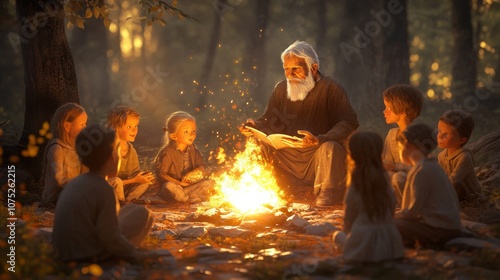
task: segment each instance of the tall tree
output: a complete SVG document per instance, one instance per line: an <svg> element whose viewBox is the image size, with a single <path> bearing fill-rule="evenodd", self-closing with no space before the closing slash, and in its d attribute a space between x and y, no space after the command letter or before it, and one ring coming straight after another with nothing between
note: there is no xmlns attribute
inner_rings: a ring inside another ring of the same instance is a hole
<svg viewBox="0 0 500 280"><path fill-rule="evenodd" d="M16 15L19 26L19 37L21 44L20 48L22 56L24 74L25 96L24 128L17 149L23 149L29 145L29 135L38 135L38 131L42 128L44 122L49 122L57 108L61 105L68 102L79 102L77 81L73 59L68 43L65 31L63 0L43 0L39 1L23 0L16 0ZM41 167L39 164L42 152L35 155L31 154L31 158L23 160L20 168L30 171L35 178L39 177Z"/></svg>
<svg viewBox="0 0 500 280"><path fill-rule="evenodd" d="M86 24L84 29L74 28L71 33L70 46L72 50L75 62L77 75L79 80L79 90L82 103L86 105L89 109L96 108L101 104L107 104L110 102L109 91L110 76L109 69L109 65L107 53L108 49L108 31L101 20L91 19Z"/></svg>
<svg viewBox="0 0 500 280"><path fill-rule="evenodd" d="M224 16L224 14L227 10L229 5L228 5L226 0L216 0L214 6L214 21L212 26L212 30L209 43L207 50L206 56L201 75L197 91L198 97L197 103L197 107L201 109L206 105L207 101L208 94L207 87L209 83L208 82L210 78L210 74L213 68L218 44L220 43L222 21Z"/></svg>
<svg viewBox="0 0 500 280"><path fill-rule="evenodd" d="M22 70L20 66L20 58L18 54L20 50L20 42L17 33L16 8L7 1L2 1L0 4L0 37L5 39L0 41L0 49L2 49L2 56L0 56L0 84L2 85L2 89L0 93L0 97L2 110L0 113L0 123L7 120L13 120L17 123L22 120L20 117L18 121L13 115L19 115L24 105L24 98L20 98L17 93L22 92L24 88L18 77L22 77Z"/></svg>
<svg viewBox="0 0 500 280"><path fill-rule="evenodd" d="M452 60L452 83L451 87L453 96L457 102L462 103L467 95L473 94L476 86L477 70L477 54L474 48L473 37L473 28L471 18L471 0L452 0L452 28L454 44L453 43Z"/></svg>
<svg viewBox="0 0 500 280"><path fill-rule="evenodd" d="M317 50L318 53L324 55L322 56L326 56L326 52L327 50L326 46L326 42L327 20L326 14L327 12L327 5L326 0L318 0L317 5L317 38L316 42Z"/></svg>
<svg viewBox="0 0 500 280"><path fill-rule="evenodd" d="M386 9L380 11L376 14L381 23L383 28L385 28L383 33L385 37L383 44L383 59L382 63L385 67L384 71L385 75L385 88L394 84L400 83L409 84L409 76L410 72L409 63L408 23L407 14L407 0L399 0L400 5L396 11L398 13L391 13ZM383 7L389 7L394 0L385 0Z"/></svg>
<svg viewBox="0 0 500 280"><path fill-rule="evenodd" d="M380 95L384 87L384 75L380 65L383 54L382 50L383 36L381 36L382 28L369 12L381 10L381 0L367 2L355 1L346 1L343 8L341 25L336 54L335 78L336 76L344 86L350 98L354 108L359 114L363 111L363 117L372 117L380 114L382 107Z"/></svg>
<svg viewBox="0 0 500 280"><path fill-rule="evenodd" d="M68 102L79 102L77 81L73 59L68 43L65 31L63 0L42 0L38 1L24 0L16 0L16 11L19 24L19 35L21 39L21 49L24 73L26 111L25 109L24 129L20 144L26 144L28 135L37 134L43 123L50 120L56 109L61 105Z"/></svg>
<svg viewBox="0 0 500 280"><path fill-rule="evenodd" d="M254 2L255 4L255 21L249 28L250 32L248 38L246 46L246 57L244 61L243 67L248 75L249 75L252 82L252 87L250 91L251 94L257 102L264 104L267 100L267 95L262 94L262 85L266 78L266 56L265 52L266 34L269 17L269 12L270 0L258 0Z"/></svg>

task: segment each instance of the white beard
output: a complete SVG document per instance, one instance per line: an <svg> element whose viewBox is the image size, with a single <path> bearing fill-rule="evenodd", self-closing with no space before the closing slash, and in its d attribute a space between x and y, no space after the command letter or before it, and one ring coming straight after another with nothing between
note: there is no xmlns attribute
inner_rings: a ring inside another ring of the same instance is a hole
<svg viewBox="0 0 500 280"><path fill-rule="evenodd" d="M292 101L300 101L304 100L309 92L314 88L315 84L315 82L312 76L310 70L307 76L304 80L297 78L287 79L287 98ZM290 83L290 80L296 81L299 83Z"/></svg>

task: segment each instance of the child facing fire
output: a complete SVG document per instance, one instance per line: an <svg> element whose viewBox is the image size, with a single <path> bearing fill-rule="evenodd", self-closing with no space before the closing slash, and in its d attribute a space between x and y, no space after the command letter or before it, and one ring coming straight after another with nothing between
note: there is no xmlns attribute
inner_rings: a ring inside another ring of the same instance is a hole
<svg viewBox="0 0 500 280"><path fill-rule="evenodd" d="M349 138L347 146L348 156L348 189L344 199L345 210L344 223L344 232L338 231L334 233L333 240L337 247L343 249L343 256L347 261L356 262L376 262L386 260L402 258L404 254L404 248L401 237L393 221L393 215L395 210L396 200L382 162L383 139L377 134L370 132L358 132L353 133Z"/></svg>
<svg viewBox="0 0 500 280"><path fill-rule="evenodd" d="M210 194L214 186L214 181L210 179L206 178L206 171L204 162L201 154L193 143L196 138L196 122L193 116L183 111L178 111L171 114L167 119L164 129L165 130L163 145L155 159L155 174L160 187L157 195L164 200L175 199L176 201L194 203L208 200Z"/></svg>
<svg viewBox="0 0 500 280"><path fill-rule="evenodd" d="M401 209L395 212L395 223L401 234L404 244L409 247L419 246L426 247L439 247L443 245L449 240L460 236L461 231L460 208L457 195L448 177L435 158L429 158L429 154L436 148L436 142L431 128L423 124L412 124L403 132L398 133L397 139L401 149L401 157L404 162L413 166L408 172L408 176L404 190Z"/></svg>
<svg viewBox="0 0 500 280"><path fill-rule="evenodd" d="M386 137L384 146L383 159L384 166L388 173L391 179L391 184L394 190L398 204L402 204L401 203L408 170L412 167L404 163L400 157L399 147L396 138L399 131L404 131L420 114L423 104L423 95L418 89L410 85L402 84L396 84L386 89L383 93L383 100L385 107L383 113L387 124L397 124L397 127L390 129Z"/></svg>

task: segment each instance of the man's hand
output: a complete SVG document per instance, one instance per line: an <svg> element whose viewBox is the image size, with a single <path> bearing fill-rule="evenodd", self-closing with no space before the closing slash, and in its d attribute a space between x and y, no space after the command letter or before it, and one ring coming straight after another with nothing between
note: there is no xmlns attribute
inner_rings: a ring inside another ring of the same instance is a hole
<svg viewBox="0 0 500 280"><path fill-rule="evenodd" d="M246 120L245 124L244 124L241 126L239 128L240 131L244 136L249 137L253 136L253 132L248 129L245 127L246 125L255 126L255 121L251 118L250 118Z"/></svg>
<svg viewBox="0 0 500 280"><path fill-rule="evenodd" d="M304 136L300 142L300 140L284 138L282 140L283 143L293 148L304 148L308 147L317 146L319 143L319 139L311 133L305 130L298 130L297 133Z"/></svg>

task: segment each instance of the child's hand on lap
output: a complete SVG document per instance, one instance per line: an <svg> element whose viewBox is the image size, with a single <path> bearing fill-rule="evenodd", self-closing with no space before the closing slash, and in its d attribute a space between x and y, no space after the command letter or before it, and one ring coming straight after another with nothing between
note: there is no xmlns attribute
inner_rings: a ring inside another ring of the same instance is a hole
<svg viewBox="0 0 500 280"><path fill-rule="evenodd" d="M139 172L133 179L134 181L138 183L150 183L155 179L154 175L150 172Z"/></svg>
<svg viewBox="0 0 500 280"><path fill-rule="evenodd" d="M196 169L192 171L187 173L184 177L182 181L183 183L192 184L197 182L203 179L204 176L202 170L200 169Z"/></svg>

